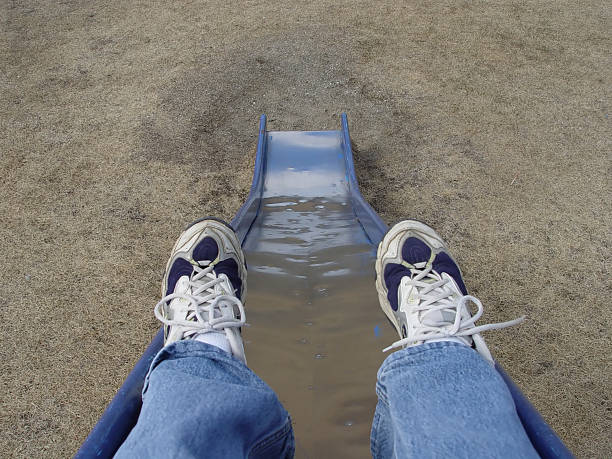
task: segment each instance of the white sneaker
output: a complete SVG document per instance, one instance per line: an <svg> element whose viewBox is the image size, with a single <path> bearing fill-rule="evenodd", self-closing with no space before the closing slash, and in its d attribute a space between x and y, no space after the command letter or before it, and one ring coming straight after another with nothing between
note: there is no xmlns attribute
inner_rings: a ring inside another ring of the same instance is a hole
<svg viewBox="0 0 612 459"><path fill-rule="evenodd" d="M505 328L522 322L524 317L503 323L475 326L475 322L483 315L482 303L475 297L468 295L459 267L448 251L446 245L442 239L432 228L418 221L407 220L394 225L387 233L379 245L376 263L376 286L381 307L402 338L384 350L438 341L454 341L473 347L486 359L493 363L493 358L480 333L487 330ZM477 311L473 317L467 305L471 302L477 306Z"/></svg>
<svg viewBox="0 0 612 459"><path fill-rule="evenodd" d="M246 263L240 244L231 226L221 220L210 218L205 218L191 225L181 234L174 247L166 268L166 272L162 286L162 298L154 308L154 314L164 325L164 341L165 345L184 339L194 339L206 342L214 342L229 343L229 352L246 364L246 359L240 329L245 324L246 316L243 304L246 293Z"/></svg>

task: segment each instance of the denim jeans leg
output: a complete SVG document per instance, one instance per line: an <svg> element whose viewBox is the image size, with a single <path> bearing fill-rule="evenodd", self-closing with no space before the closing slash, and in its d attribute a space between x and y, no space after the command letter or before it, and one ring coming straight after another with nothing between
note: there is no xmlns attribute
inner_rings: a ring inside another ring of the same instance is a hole
<svg viewBox="0 0 612 459"><path fill-rule="evenodd" d="M462 344L451 342L435 342L407 348L390 355L383 363L378 373L377 392L379 399L371 432L371 450L373 458L405 458L409 457L428 458L440 457L473 458L538 457L518 417L511 394L497 371L474 350Z"/></svg>
<svg viewBox="0 0 612 459"><path fill-rule="evenodd" d="M115 456L121 458L190 457L248 457L253 458L292 457L294 452L294 440L290 417L270 387L241 362L219 348L200 342L190 340L176 342L163 348L154 359L145 381L142 410L136 425Z"/></svg>

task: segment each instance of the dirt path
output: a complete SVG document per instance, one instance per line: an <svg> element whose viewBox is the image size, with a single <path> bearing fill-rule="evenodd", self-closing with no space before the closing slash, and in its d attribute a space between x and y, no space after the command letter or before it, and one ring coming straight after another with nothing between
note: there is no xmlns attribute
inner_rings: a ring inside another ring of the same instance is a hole
<svg viewBox="0 0 612 459"><path fill-rule="evenodd" d="M364 194L387 222L410 216L431 223L449 242L464 271L469 288L484 301L487 321L502 321L527 313L530 320L520 327L487 335L492 352L578 456L612 457L610 434L610 198L610 64L609 13L604 2L539 1L283 2L239 2L3 2L0 9L0 249L2 344L0 348L0 457L68 456L74 453L159 326L152 315L167 254L184 224L206 213L230 218L246 196L250 182L258 116L268 113L270 129L322 129L339 127L338 113L347 110L356 147L357 170Z"/></svg>

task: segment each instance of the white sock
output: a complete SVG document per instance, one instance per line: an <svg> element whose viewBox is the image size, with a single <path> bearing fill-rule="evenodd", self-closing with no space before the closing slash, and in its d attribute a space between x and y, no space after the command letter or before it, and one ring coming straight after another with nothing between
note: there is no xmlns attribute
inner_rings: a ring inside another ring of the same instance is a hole
<svg viewBox="0 0 612 459"><path fill-rule="evenodd" d="M439 338L426 340L424 343L439 342L444 341L455 342L470 347L470 345L464 341L458 338L454 337L447 337L443 338Z"/></svg>
<svg viewBox="0 0 612 459"><path fill-rule="evenodd" d="M230 354L232 354L231 347L228 339L225 332L209 332L205 333L200 333L196 335L193 339L197 341L203 342L217 347Z"/></svg>

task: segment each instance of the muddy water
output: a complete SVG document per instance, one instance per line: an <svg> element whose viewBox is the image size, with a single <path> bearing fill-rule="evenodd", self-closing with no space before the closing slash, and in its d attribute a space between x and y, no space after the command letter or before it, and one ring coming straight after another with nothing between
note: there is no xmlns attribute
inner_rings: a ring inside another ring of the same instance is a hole
<svg viewBox="0 0 612 459"><path fill-rule="evenodd" d="M376 402L375 388L376 372L385 356L380 350L395 339L379 306L374 286L374 249L352 211L346 190L344 164L338 152L339 138L330 133L329 139L308 150L314 162L311 168L291 166L291 154L302 145L291 145L291 137L278 136L269 138L266 188L260 212L244 243L248 267L247 319L251 326L243 330L249 366L275 390L293 418L297 445L296 457L368 457L370 428ZM301 188L300 194L280 195L284 190L293 190L291 175L311 178L317 186ZM279 171L286 175L279 179Z"/></svg>

